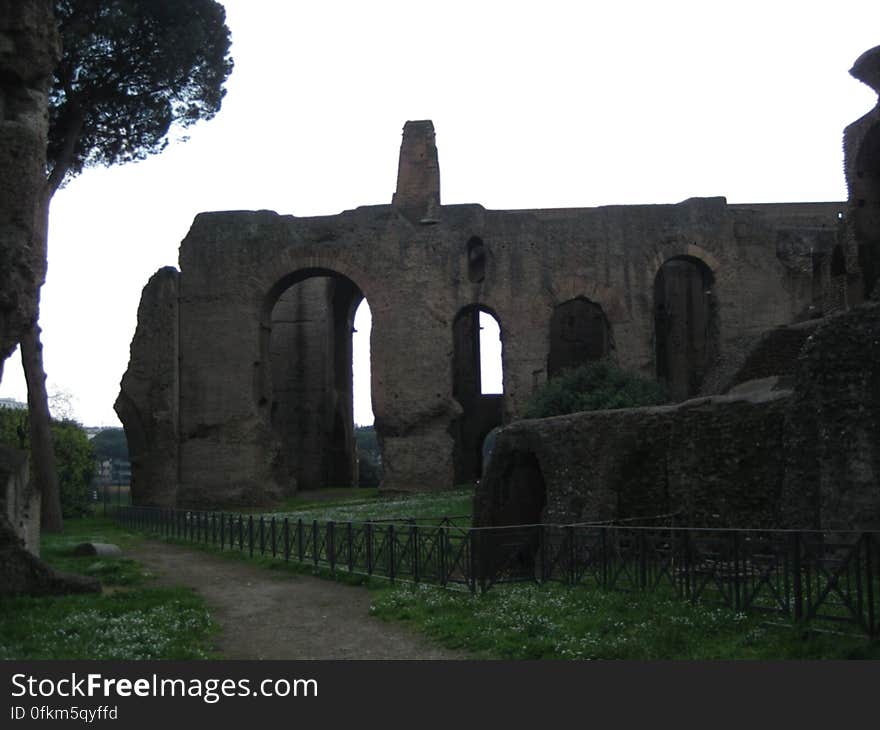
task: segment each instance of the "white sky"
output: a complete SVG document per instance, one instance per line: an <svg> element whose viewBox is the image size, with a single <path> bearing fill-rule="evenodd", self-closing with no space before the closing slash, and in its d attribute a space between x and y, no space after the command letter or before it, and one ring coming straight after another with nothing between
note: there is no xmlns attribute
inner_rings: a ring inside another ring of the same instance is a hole
<svg viewBox="0 0 880 730"><path fill-rule="evenodd" d="M225 0L236 62L221 113L211 122L197 124L186 141L143 163L87 171L55 196L51 210L49 272L43 292L42 321L49 390L70 392L75 416L86 425L119 425L112 408L126 364L141 289L156 268L177 263L177 248L198 211L265 208L301 216L336 213L359 205L389 203L394 190L401 129L407 119L432 119L438 136L443 203L481 203L489 208L570 207L636 203L675 203L689 197L724 195L732 202L845 200L841 144L843 128L873 107L876 95L846 73L856 57L880 41L880 2L869 0L696 2L603 0L599 2L452 0L440 2ZM6 363L0 397L26 398L17 354ZM355 420L369 423L369 407L358 394Z"/></svg>

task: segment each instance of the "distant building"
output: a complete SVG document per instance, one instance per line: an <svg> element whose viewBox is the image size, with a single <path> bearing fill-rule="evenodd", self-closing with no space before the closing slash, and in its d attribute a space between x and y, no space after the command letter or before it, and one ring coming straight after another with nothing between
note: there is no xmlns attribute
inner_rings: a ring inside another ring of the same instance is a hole
<svg viewBox="0 0 880 730"><path fill-rule="evenodd" d="M96 462L96 485L110 485L129 484L131 477L131 468L129 460L115 459L103 459Z"/></svg>

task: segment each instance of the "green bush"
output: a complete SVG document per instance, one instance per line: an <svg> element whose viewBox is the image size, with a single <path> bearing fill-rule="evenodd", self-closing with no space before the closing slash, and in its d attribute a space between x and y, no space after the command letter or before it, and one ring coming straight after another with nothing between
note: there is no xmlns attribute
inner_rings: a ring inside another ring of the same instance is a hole
<svg viewBox="0 0 880 730"><path fill-rule="evenodd" d="M94 450L85 432L76 421L66 420L53 421L51 425L56 456L62 514L66 518L81 516L88 513L91 500L90 493L94 472ZM0 444L27 451L30 447L30 436L27 410L0 409Z"/></svg>
<svg viewBox="0 0 880 730"><path fill-rule="evenodd" d="M374 426L357 426L354 431L357 448L359 471L359 486L366 488L378 487L383 477L383 470L381 460L381 452L379 448L377 436Z"/></svg>
<svg viewBox="0 0 880 730"><path fill-rule="evenodd" d="M667 400L663 387L655 381L621 369L608 360L601 360L564 371L551 379L534 394L526 409L525 418L541 418L583 411L629 408L662 404Z"/></svg>
<svg viewBox="0 0 880 730"><path fill-rule="evenodd" d="M70 420L63 420L52 424L58 474L62 513L64 518L84 516L90 512L91 497L90 492L95 469L94 450L85 432L79 424Z"/></svg>

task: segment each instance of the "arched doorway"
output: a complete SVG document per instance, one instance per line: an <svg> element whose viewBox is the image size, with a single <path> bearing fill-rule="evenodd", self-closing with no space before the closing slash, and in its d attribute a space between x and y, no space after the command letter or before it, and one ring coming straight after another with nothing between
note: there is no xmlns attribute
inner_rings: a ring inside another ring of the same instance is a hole
<svg viewBox="0 0 880 730"><path fill-rule="evenodd" d="M453 423L450 430L454 440L454 467L456 484L472 483L480 479L482 471L482 446L487 434L501 423L503 399L502 346L502 331L497 317L489 309L471 304L459 312L453 323L453 395L462 407L463 413Z"/></svg>
<svg viewBox="0 0 880 730"><path fill-rule="evenodd" d="M683 400L697 394L717 351L718 330L716 304L713 291L714 277L708 266L697 258L681 256L666 261L656 274L654 284L654 324L656 373L659 380L665 384L673 400Z"/></svg>
<svg viewBox="0 0 880 730"><path fill-rule="evenodd" d="M610 326L601 306L583 297L578 297L556 306L551 317L550 328L550 344L547 367L548 376L552 377L567 369L574 368L592 361L601 359L609 354L613 346Z"/></svg>
<svg viewBox="0 0 880 730"><path fill-rule="evenodd" d="M352 340L354 317L364 297L358 286L345 276L326 270L305 270L290 275L277 283L267 298L263 324L263 362L268 363L268 376L263 379L260 397L272 428L281 443L283 467L289 492L330 487L349 487L358 485L357 453L354 435Z"/></svg>

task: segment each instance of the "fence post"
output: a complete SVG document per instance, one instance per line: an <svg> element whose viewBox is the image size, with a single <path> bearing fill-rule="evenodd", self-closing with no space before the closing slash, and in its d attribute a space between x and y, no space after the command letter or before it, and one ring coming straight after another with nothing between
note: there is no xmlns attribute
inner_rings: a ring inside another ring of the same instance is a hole
<svg viewBox="0 0 880 730"><path fill-rule="evenodd" d="M468 540L469 558L468 562L469 572L468 581L470 590L472 594L476 594L477 568L477 551L476 547L477 537L477 529L469 528Z"/></svg>
<svg viewBox="0 0 880 730"><path fill-rule="evenodd" d="M413 524L410 529L410 541L412 553L412 572L414 582L418 583L420 579L419 570L419 529L417 525Z"/></svg>
<svg viewBox="0 0 880 730"><path fill-rule="evenodd" d="M448 545L448 527L437 527L438 548L439 553L438 556L439 578L439 582L442 587L447 586L447 577L446 556Z"/></svg>
<svg viewBox="0 0 880 730"><path fill-rule="evenodd" d="M538 533L540 556L540 575L542 583L547 581L549 572L547 556L547 544L546 546L547 533L546 526L542 524L533 527L532 530L536 529Z"/></svg>
<svg viewBox="0 0 880 730"><path fill-rule="evenodd" d="M353 528L350 520L347 524L347 531L348 553L347 557L348 561L348 567L349 573L352 573L354 569L353 535Z"/></svg>
<svg viewBox="0 0 880 730"><path fill-rule="evenodd" d="M389 523L387 532L388 558L388 572L391 582L394 583L395 579L395 550L396 550L394 530L394 523Z"/></svg>
<svg viewBox="0 0 880 730"><path fill-rule="evenodd" d="M225 546L225 524L224 526L225 519L225 515L221 511L220 516L220 550L223 551Z"/></svg>
<svg viewBox="0 0 880 730"><path fill-rule="evenodd" d="M289 562L290 554L290 541L289 522L289 518L285 516L283 525L284 553L284 558L285 562Z"/></svg>
<svg viewBox="0 0 880 730"><path fill-rule="evenodd" d="M319 526L317 520L313 520L312 525L312 539L313 561L314 565L317 567L319 560Z"/></svg>
<svg viewBox="0 0 880 730"><path fill-rule="evenodd" d="M238 515L238 526L239 548L240 552L243 552L244 532L243 517L240 512Z"/></svg>
<svg viewBox="0 0 880 730"><path fill-rule="evenodd" d="M803 617L803 592L802 579L801 556L801 532L794 532L792 535L792 542L791 546L792 554L792 565L794 592L794 618L796 622L800 622Z"/></svg>
<svg viewBox="0 0 880 730"><path fill-rule="evenodd" d="M249 515L248 520L248 535L249 553L249 557L253 557L254 539L253 524L253 515Z"/></svg>
<svg viewBox="0 0 880 730"><path fill-rule="evenodd" d="M607 576L608 567L607 560L607 540L608 528L605 526L599 526L601 537L601 561L602 565L601 576L601 584L603 589L607 588L608 581Z"/></svg>
<svg viewBox="0 0 880 730"><path fill-rule="evenodd" d="M373 526L372 522L367 522L365 526L366 555L367 561L367 572L370 577L373 572Z"/></svg>
<svg viewBox="0 0 880 730"><path fill-rule="evenodd" d="M645 591L648 583L647 568L647 541L644 531L640 530L639 533L639 578L640 590Z"/></svg>
<svg viewBox="0 0 880 730"><path fill-rule="evenodd" d="M260 556L263 556L265 552L265 529L264 531L265 523L264 516L260 514L259 523L259 546Z"/></svg>
<svg viewBox="0 0 880 730"><path fill-rule="evenodd" d="M327 522L326 539L326 543L327 555L330 566L331 573L335 573L336 556L335 555L335 524L332 520Z"/></svg>
<svg viewBox="0 0 880 730"><path fill-rule="evenodd" d="M297 522L297 550L298 562L303 562L304 560L303 527L303 522L300 517Z"/></svg>
<svg viewBox="0 0 880 730"><path fill-rule="evenodd" d="M276 523L274 515L273 515L270 522L270 531L271 549L273 560L276 556Z"/></svg>
<svg viewBox="0 0 880 730"><path fill-rule="evenodd" d="M863 541L865 549L865 565L867 596L866 596L868 620L868 632L870 637L873 638L877 636L877 628L875 624L874 599L874 580L872 559L871 552L872 546L870 533L863 533Z"/></svg>
<svg viewBox="0 0 880 730"><path fill-rule="evenodd" d="M740 535L739 531L733 531L733 590L734 608L739 612L742 608L742 603L740 573L740 564L741 560L740 551Z"/></svg>

